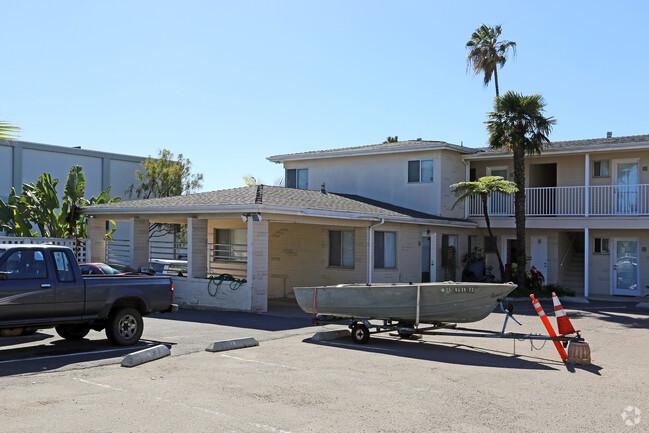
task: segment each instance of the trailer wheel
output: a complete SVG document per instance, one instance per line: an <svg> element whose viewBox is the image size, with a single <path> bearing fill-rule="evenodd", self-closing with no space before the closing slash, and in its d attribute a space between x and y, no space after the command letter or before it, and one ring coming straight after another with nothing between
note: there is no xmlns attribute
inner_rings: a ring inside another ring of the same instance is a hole
<svg viewBox="0 0 649 433"><path fill-rule="evenodd" d="M357 323L352 326L351 335L353 341L358 344L364 344L368 342L370 337L370 332L368 328L365 324L361 323Z"/></svg>

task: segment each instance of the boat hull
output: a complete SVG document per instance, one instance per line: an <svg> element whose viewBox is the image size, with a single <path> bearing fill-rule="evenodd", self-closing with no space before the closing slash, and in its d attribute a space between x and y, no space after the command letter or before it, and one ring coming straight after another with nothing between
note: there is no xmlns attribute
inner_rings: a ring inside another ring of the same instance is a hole
<svg viewBox="0 0 649 433"><path fill-rule="evenodd" d="M341 317L388 320L407 322L417 322L417 300L419 291L419 323L453 322L462 323L479 321L488 316L505 296L517 287L514 283L501 284L458 282L441 282L437 283L403 284L343 284L335 286L305 287L294 288L297 302L304 312Z"/></svg>

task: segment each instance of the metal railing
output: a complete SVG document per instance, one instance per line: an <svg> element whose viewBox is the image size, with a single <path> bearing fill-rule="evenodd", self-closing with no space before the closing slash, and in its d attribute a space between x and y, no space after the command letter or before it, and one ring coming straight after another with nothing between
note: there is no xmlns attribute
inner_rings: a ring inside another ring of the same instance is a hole
<svg viewBox="0 0 649 433"><path fill-rule="evenodd" d="M131 252L131 242L127 239L113 239L112 241L108 240L106 241L105 258L106 263L113 265L130 266L132 261Z"/></svg>
<svg viewBox="0 0 649 433"><path fill-rule="evenodd" d="M208 275L217 275L225 273L229 274L237 278L247 278L248 253L246 244L227 244L207 243L208 253Z"/></svg>
<svg viewBox="0 0 649 433"><path fill-rule="evenodd" d="M592 186L587 188L583 186L526 188L526 216L619 216L630 215L634 216L649 215L649 185L644 184L626 185ZM508 194L495 193L488 199L488 211L490 216L514 216L514 194ZM468 200L469 216L482 216L482 204L480 196L473 196Z"/></svg>
<svg viewBox="0 0 649 433"><path fill-rule="evenodd" d="M171 240L167 240L149 239L149 259L178 260L187 260L187 243Z"/></svg>

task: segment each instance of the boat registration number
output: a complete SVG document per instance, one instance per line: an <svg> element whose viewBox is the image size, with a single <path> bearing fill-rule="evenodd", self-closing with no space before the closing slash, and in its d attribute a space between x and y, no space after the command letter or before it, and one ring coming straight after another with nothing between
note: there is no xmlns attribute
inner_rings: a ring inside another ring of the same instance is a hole
<svg viewBox="0 0 649 433"><path fill-rule="evenodd" d="M443 293L473 293L475 292L475 288L471 287L456 287L446 288L442 287L444 288L440 288L440 292Z"/></svg>

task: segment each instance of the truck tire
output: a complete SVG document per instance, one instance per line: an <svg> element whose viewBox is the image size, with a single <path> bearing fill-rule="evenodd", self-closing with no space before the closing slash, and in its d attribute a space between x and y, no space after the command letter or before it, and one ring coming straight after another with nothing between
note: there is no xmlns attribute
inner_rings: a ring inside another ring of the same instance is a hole
<svg viewBox="0 0 649 433"><path fill-rule="evenodd" d="M138 342L143 332L143 320L141 314L137 309L130 307L125 307L116 310L109 315L106 325L106 335L109 341L114 344L124 346L132 345Z"/></svg>
<svg viewBox="0 0 649 433"><path fill-rule="evenodd" d="M66 325L61 325L54 327L58 335L67 340L78 340L82 339L89 333L90 329L89 325L77 324L75 325L70 324Z"/></svg>

